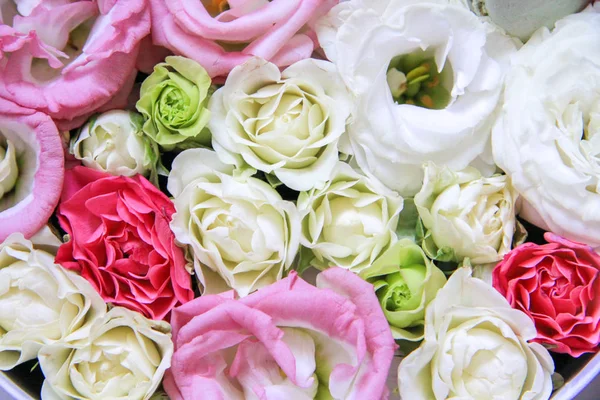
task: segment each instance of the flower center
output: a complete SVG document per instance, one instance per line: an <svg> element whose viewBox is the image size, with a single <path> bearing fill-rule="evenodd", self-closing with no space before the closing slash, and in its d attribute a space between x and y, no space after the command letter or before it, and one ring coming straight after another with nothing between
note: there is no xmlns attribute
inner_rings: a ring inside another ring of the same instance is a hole
<svg viewBox="0 0 600 400"><path fill-rule="evenodd" d="M175 125L182 120L182 118L185 114L189 106L189 98L183 91L176 88L170 87L163 92L159 105L161 116L168 124Z"/></svg>
<svg viewBox="0 0 600 400"><path fill-rule="evenodd" d="M230 9L229 4L227 0L202 0L202 4L203 4L207 12L213 17L215 17L224 12Z"/></svg>
<svg viewBox="0 0 600 400"><path fill-rule="evenodd" d="M426 277L426 266L416 264L402 267L400 271L387 275L385 278L387 285L377 292L378 297L389 311L409 310L413 310L419 307L423 291L423 283Z"/></svg>
<svg viewBox="0 0 600 400"><path fill-rule="evenodd" d="M389 64L387 74L387 82L393 98L396 103L413 105L430 109L443 109L450 103L451 97L448 84L452 75L450 64L447 61L442 70L438 72L438 67L434 59L422 51L417 51L410 54L395 57Z"/></svg>

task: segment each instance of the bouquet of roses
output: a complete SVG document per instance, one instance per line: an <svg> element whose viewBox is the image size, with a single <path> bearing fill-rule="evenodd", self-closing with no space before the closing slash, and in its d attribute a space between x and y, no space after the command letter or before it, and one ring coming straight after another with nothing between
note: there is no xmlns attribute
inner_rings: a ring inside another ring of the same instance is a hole
<svg viewBox="0 0 600 400"><path fill-rule="evenodd" d="M0 0L0 371L28 362L44 374L41 399L138 399L377 400L400 396L404 400L483 399L546 400L560 385L561 362L600 349L600 177L600 3L584 2L581 12L565 11L553 26L515 33L498 26L481 0Z"/></svg>

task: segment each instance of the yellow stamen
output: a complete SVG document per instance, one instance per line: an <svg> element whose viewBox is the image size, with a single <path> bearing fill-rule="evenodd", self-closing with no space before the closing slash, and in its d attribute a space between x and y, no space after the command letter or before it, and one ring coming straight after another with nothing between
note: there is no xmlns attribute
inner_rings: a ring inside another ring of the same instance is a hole
<svg viewBox="0 0 600 400"><path fill-rule="evenodd" d="M428 95L424 95L419 98L419 99L423 105L424 105L428 108L433 108L434 104L432 98Z"/></svg>

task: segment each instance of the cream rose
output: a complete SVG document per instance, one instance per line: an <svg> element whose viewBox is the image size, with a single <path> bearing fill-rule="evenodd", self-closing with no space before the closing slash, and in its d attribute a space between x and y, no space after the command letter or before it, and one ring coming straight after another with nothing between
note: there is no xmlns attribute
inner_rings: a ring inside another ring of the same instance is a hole
<svg viewBox="0 0 600 400"><path fill-rule="evenodd" d="M190 247L197 275L206 293L214 293L233 287L241 297L281 279L286 271L290 269L298 251L300 226L298 213L293 203L286 201L268 184L255 178L241 176L233 177L234 166L222 164L214 152L206 149L190 149L179 154L174 160L168 182L168 190L173 195L176 212L170 225L178 241Z"/></svg>
<svg viewBox="0 0 600 400"><path fill-rule="evenodd" d="M64 400L85 399L96 400L107 399L146 400L150 398L161 382L165 371L169 368L173 350L169 324L163 321L155 321L147 319L140 314L121 307L115 307L102 318L96 320L91 327L89 336L76 343L44 346L40 351L39 360L42 371L46 377L42 389L42 400Z"/></svg>
<svg viewBox="0 0 600 400"><path fill-rule="evenodd" d="M600 2L582 12L569 16L558 22L552 34L545 27L536 32L515 57L512 69L507 79L503 112L493 131L494 157L499 166L511 177L513 185L523 198L521 216L540 227L572 240L600 247L600 51Z"/></svg>
<svg viewBox="0 0 600 400"><path fill-rule="evenodd" d="M360 167L367 175L375 177L402 195L411 196L418 192L423 178L422 164L429 160L459 170L473 164L487 174L494 171L489 138L504 81L505 68L509 56L516 48L512 40L498 32L471 12L461 1L439 0L414 1L408 0L353 0L338 5L319 23L318 36L328 58L334 62L346 84L356 96L356 106L347 129L353 152Z"/></svg>
<svg viewBox="0 0 600 400"><path fill-rule="evenodd" d="M15 186L19 175L15 148L13 144L10 140L6 140L6 147L0 146L0 198L9 193Z"/></svg>
<svg viewBox="0 0 600 400"><path fill-rule="evenodd" d="M403 206L403 199L397 194L354 170L346 163L338 162L334 170L332 179L324 185L307 192L300 193L297 204L302 218L301 244L313 254L306 261L313 266L320 269L336 266L358 273L367 268L386 250L397 241L396 229L400 212Z"/></svg>
<svg viewBox="0 0 600 400"><path fill-rule="evenodd" d="M298 62L287 68L281 73L276 65L259 58L255 58L233 69L223 87L215 92L209 105L212 115L209 125L213 136L213 146L221 158L240 166L245 163L256 169L275 176L285 185L295 190L308 190L328 180L338 159L338 143L345 130L346 122L352 105L350 96L332 64L325 61L309 59Z"/></svg>
<svg viewBox="0 0 600 400"><path fill-rule="evenodd" d="M541 344L527 342L535 338L537 333L533 322L525 313L511 308L505 298L492 287L480 280L472 277L470 268L458 268L427 308L425 316L425 337L420 347L404 358L399 367L398 374L400 394L403 399L415 400L476 399L493 399L500 395L507 400L548 400L552 391L551 375L554 369L553 361L548 352Z"/></svg>
<svg viewBox="0 0 600 400"><path fill-rule="evenodd" d="M456 172L446 167L440 167L428 162L425 166L425 175L423 187L414 198L425 232L422 245L427 254L436 260L461 262L465 258L469 258L472 264L484 264L498 262L511 248L516 227L515 206L517 196L506 175L495 175L491 177L482 177L479 171L472 167Z"/></svg>
<svg viewBox="0 0 600 400"><path fill-rule="evenodd" d="M19 364L37 357L39 349L44 345L59 342L71 342L88 336L91 323L106 313L106 305L86 280L74 273L54 264L54 254L60 243L57 238L44 230L30 240L25 239L20 233L11 234L0 246L0 370L9 370Z"/></svg>

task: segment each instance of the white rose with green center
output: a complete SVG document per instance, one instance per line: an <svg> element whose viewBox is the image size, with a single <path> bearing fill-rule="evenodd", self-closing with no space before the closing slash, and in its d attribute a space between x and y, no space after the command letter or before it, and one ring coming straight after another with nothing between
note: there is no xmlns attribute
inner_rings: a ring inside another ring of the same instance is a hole
<svg viewBox="0 0 600 400"><path fill-rule="evenodd" d="M337 73L334 65L326 61L307 59L296 63L280 73L278 66L258 58L254 58L233 69L223 87L214 93L209 104L212 115L209 125L213 136L213 146L222 159L240 166L245 164L268 174L273 174L285 185L295 190L308 190L328 180L338 159L338 143L345 130L345 125L352 105L349 93Z"/></svg>
<svg viewBox="0 0 600 400"><path fill-rule="evenodd" d="M472 277L470 268L458 268L427 308L425 316L425 337L420 347L402 360L398 372L398 381L401 399L418 400L472 399L487 399L500 398L510 400L548 400L552 392L551 374L554 370L553 360L546 349L538 343L528 342L538 336L533 321L523 312L513 309L504 297L491 286L481 280Z"/></svg>
<svg viewBox="0 0 600 400"><path fill-rule="evenodd" d="M398 240L395 232L403 205L403 199L399 195L355 171L346 163L338 162L333 172L332 178L325 184L310 191L300 193L298 200L298 208L302 217L302 227L301 244L313 254L307 262L320 269L336 266L358 273L367 268L386 250Z"/></svg>
<svg viewBox="0 0 600 400"><path fill-rule="evenodd" d="M0 246L0 370L8 370L26 361L36 358L39 350L44 345L59 342L69 342L87 337L92 323L106 313L106 304L84 278L53 263L54 257L60 241L45 229L30 240L25 239L20 233L11 234Z"/></svg>
<svg viewBox="0 0 600 400"><path fill-rule="evenodd" d="M19 170L17 162L17 156L15 148L13 144L10 140L6 140L6 146L0 146L0 198L4 197L8 193L12 191L16 184L19 174Z"/></svg>
<svg viewBox="0 0 600 400"><path fill-rule="evenodd" d="M495 263L511 250L516 227L515 204L518 196L506 175L495 175L491 177L483 177L477 169L470 167L458 172L453 171L446 167L441 167L428 162L425 166L425 178L423 186L414 199L425 231L422 244L423 248L430 257L438 260L459 262L468 257L472 264Z"/></svg>
<svg viewBox="0 0 600 400"><path fill-rule="evenodd" d="M106 172L114 175L131 176L138 174L155 177L159 154L157 146L142 131L143 117L139 114L129 111L113 110L92 118L81 130L78 136L74 137L71 146L71 153L87 167Z"/></svg>
<svg viewBox="0 0 600 400"><path fill-rule="evenodd" d="M232 288L241 296L280 280L291 267L298 251L300 227L297 209L292 202L286 201L267 183L252 177L232 176L235 167L221 163L214 151L203 149L190 149L179 154L174 160L168 182L168 190L173 195L176 212L170 225L179 243L189 246L193 257L196 273L206 293L216 293Z"/></svg>
<svg viewBox="0 0 600 400"><path fill-rule="evenodd" d="M140 314L121 307L115 307L92 325L89 336L76 343L49 345L42 348L39 355L40 366L46 378L42 388L42 399L47 400L63 400L86 399L94 400L109 399L146 400L150 398L160 384L165 372L169 367L173 351L169 324L163 321L154 321L145 318Z"/></svg>

